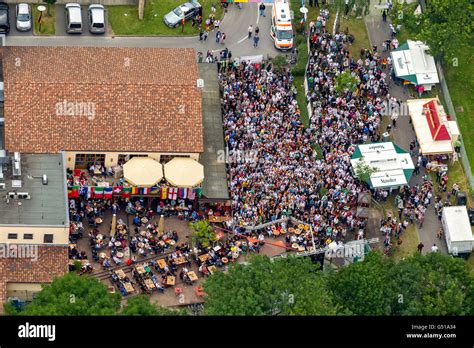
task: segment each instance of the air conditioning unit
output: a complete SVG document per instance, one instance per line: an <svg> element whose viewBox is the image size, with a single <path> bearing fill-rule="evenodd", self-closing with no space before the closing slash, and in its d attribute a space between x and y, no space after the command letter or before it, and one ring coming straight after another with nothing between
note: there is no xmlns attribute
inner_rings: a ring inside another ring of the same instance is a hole
<svg viewBox="0 0 474 348"><path fill-rule="evenodd" d="M14 192L9 192L8 194L8 198L11 199L15 199L16 197L16 193Z"/></svg>
<svg viewBox="0 0 474 348"><path fill-rule="evenodd" d="M30 195L26 192L18 192L17 195L18 199L31 199Z"/></svg>

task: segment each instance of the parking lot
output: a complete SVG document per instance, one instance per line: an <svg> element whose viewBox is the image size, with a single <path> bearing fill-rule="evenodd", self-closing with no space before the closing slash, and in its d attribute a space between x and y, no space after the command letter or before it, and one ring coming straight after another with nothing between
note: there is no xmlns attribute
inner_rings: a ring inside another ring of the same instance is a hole
<svg viewBox="0 0 474 348"><path fill-rule="evenodd" d="M15 8L16 4L9 4L10 18L10 33L7 35L16 36L31 36L32 34L32 30L25 32L21 32L16 29L16 24L15 26L16 21Z"/></svg>
<svg viewBox="0 0 474 348"><path fill-rule="evenodd" d="M65 8L63 4L55 4L56 16L56 36L76 36L79 34L67 34L66 29L66 19ZM15 25L16 21L15 8L16 4L9 4L10 12L10 33L7 35L14 36L33 36L33 30L25 32L21 32L17 30ZM89 32L88 15L88 6L82 4L81 8L83 25L83 31L81 36L97 36ZM105 36L109 35L110 29L106 18L107 28L107 34L100 34L100 36ZM36 22L39 18L33 18ZM32 4L32 6L37 6L37 4Z"/></svg>

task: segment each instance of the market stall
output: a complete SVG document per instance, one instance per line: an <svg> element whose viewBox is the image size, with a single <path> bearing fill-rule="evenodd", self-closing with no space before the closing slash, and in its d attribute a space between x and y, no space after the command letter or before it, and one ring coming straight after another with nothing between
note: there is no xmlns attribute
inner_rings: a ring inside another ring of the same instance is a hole
<svg viewBox="0 0 474 348"><path fill-rule="evenodd" d="M427 53L429 47L420 41L407 40L407 42L391 52L395 77L396 77L416 86L422 86L426 90L431 90L433 86L439 82L438 75L434 58Z"/></svg>
<svg viewBox="0 0 474 348"><path fill-rule="evenodd" d="M358 145L350 160L355 174L358 175L358 169L361 165L366 168L373 169L369 176L368 181L369 185L374 188L394 188L406 185L409 181L414 170L414 165L410 154L391 142L364 144Z"/></svg>
<svg viewBox="0 0 474 348"><path fill-rule="evenodd" d="M454 145L459 138L460 134L456 121L449 120L438 98L426 98L424 99L415 99L407 100L408 109L420 148L420 152L426 156L433 156L438 155L451 156L454 152Z"/></svg>

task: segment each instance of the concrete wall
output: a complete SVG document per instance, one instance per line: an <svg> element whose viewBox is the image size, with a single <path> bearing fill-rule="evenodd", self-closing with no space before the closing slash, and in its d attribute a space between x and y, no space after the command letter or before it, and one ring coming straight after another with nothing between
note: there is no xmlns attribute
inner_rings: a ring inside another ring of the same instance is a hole
<svg viewBox="0 0 474 348"><path fill-rule="evenodd" d="M138 1L136 0L57 0L56 4L77 3L78 3L82 5L97 4L110 5L137 5L138 7ZM13 4L25 2L24 0L11 0L7 3L13 3ZM41 1L34 1L29 3L34 4L39 4L43 2Z"/></svg>
<svg viewBox="0 0 474 348"><path fill-rule="evenodd" d="M46 245L50 246L55 245L60 245L64 246L69 244L69 229L65 227L42 227L36 226L32 227L22 226L4 225L0 227L0 244L4 244L8 243L13 244L25 244ZM53 234L53 243L44 243L44 234ZM17 239L8 239L8 233L17 233ZM33 234L33 239L24 239L23 236L25 234Z"/></svg>

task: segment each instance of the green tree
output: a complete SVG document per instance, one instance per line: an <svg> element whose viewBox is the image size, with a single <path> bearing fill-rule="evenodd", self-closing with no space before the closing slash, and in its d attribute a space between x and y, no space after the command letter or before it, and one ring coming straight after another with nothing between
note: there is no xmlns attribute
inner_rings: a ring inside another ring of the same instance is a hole
<svg viewBox="0 0 474 348"><path fill-rule="evenodd" d="M371 175L377 172L379 168L373 167L369 166L371 165L366 164L364 160L360 157L359 159L354 167L354 171L357 177L362 181L363 181L369 184Z"/></svg>
<svg viewBox="0 0 474 348"><path fill-rule="evenodd" d="M237 264L231 265L228 272L218 272L207 280L204 284L204 290L207 295L204 308L205 314L212 315L333 315L340 313L340 308L333 303L330 293L326 287L326 282L323 273L317 271L318 267L307 258L291 257L270 260L267 256L256 255L251 257L247 265Z"/></svg>
<svg viewBox="0 0 474 348"><path fill-rule="evenodd" d="M190 227L193 231L193 241L199 245L205 248L211 245L215 241L217 240L217 237L212 226L210 225L208 221L202 220L196 222L190 223Z"/></svg>
<svg viewBox="0 0 474 348"><path fill-rule="evenodd" d="M345 70L345 71L336 76L336 84L335 89L338 94L350 92L350 93L354 92L358 85L359 81L357 77L352 75L349 70Z"/></svg>
<svg viewBox="0 0 474 348"><path fill-rule="evenodd" d="M391 311L390 305L395 296L388 274L389 270L395 266L393 261L376 252L371 252L365 258L363 262L357 262L341 269L337 272L332 273L329 279L329 287L332 291L336 302L343 306L356 315L390 315Z"/></svg>
<svg viewBox="0 0 474 348"><path fill-rule="evenodd" d="M392 314L399 315L474 315L474 277L468 266L464 260L439 253L430 253L424 256L416 252L414 255L399 262L396 267L389 271L389 278L393 280L394 288L397 295L393 300Z"/></svg>
<svg viewBox="0 0 474 348"><path fill-rule="evenodd" d="M73 273L68 273L63 276L55 278L52 283L44 286L30 304L26 305L19 315L36 315L71 316L82 315L86 316L93 315L115 315L120 305L120 295L116 294L111 294L107 291L107 287L100 281L93 277L85 275L79 276ZM8 314L14 314L10 305L4 308Z"/></svg>
<svg viewBox="0 0 474 348"><path fill-rule="evenodd" d="M47 5L47 16L50 17L51 15L50 11L50 7L56 3L58 1L56 0L44 0L44 1Z"/></svg>
<svg viewBox="0 0 474 348"><path fill-rule="evenodd" d="M273 58L272 61L273 67L275 72L280 73L284 72L284 71L287 66L287 60L286 56L280 54Z"/></svg>
<svg viewBox="0 0 474 348"><path fill-rule="evenodd" d="M145 295L138 295L127 300L127 303L123 310L120 314L126 316L165 316L186 315L185 311L181 310L174 310L159 306L150 302L150 297Z"/></svg>
<svg viewBox="0 0 474 348"><path fill-rule="evenodd" d="M450 62L457 57L461 49L465 48L471 41L474 27L474 5L471 1L445 0L431 0L426 2L426 7L421 14L415 15L412 6L397 6L396 11L397 21L406 26L412 35L414 39L423 41L429 46L431 54L436 57L444 59L446 62Z"/></svg>

